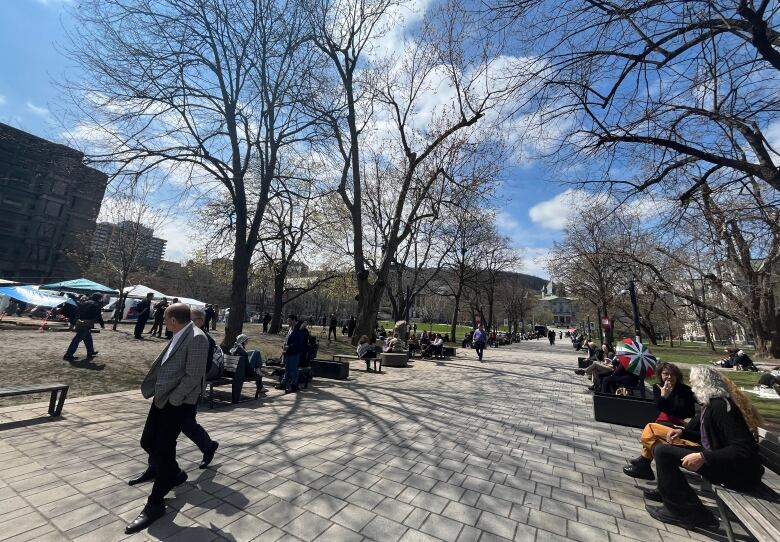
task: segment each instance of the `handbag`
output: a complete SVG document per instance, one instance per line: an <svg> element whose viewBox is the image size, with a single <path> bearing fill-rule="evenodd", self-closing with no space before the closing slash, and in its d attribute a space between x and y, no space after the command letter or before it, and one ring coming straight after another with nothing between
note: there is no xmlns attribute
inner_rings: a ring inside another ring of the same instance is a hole
<svg viewBox="0 0 780 542"><path fill-rule="evenodd" d="M84 320L78 319L75 326L75 331L79 332L84 331L91 330L94 326L95 320Z"/></svg>
<svg viewBox="0 0 780 542"><path fill-rule="evenodd" d="M615 395L619 396L628 397L630 394L629 390L624 386L620 386L615 390Z"/></svg>

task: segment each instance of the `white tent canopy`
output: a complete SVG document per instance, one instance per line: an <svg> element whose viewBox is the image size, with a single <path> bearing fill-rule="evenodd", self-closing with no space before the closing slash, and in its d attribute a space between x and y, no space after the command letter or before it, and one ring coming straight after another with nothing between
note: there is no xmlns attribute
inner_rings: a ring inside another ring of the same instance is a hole
<svg viewBox="0 0 780 542"><path fill-rule="evenodd" d="M140 299L144 299L148 293L152 293L155 301L165 298L170 302L175 298L178 298L180 302L192 306L205 307L205 303L195 299L172 295L167 295L143 285L127 286L123 291L129 298Z"/></svg>

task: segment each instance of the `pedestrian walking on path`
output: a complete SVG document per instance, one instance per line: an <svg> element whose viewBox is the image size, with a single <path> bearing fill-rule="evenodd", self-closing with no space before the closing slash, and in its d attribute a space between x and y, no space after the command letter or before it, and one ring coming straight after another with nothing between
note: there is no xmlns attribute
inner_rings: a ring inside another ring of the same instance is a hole
<svg viewBox="0 0 780 542"><path fill-rule="evenodd" d="M156 359L140 387L144 398L153 398L141 438L141 446L149 456L149 466L142 475L131 481L132 485L154 479L154 484L146 504L139 515L125 528L125 533L130 534L143 530L165 514L164 496L174 487L187 481L187 474L179 468L176 458L176 442L192 406L196 405L202 390L208 355L209 343L204 333L191 322L190 309L186 304L177 303L170 306L165 310L164 321L167 329L173 333L171 340Z"/></svg>

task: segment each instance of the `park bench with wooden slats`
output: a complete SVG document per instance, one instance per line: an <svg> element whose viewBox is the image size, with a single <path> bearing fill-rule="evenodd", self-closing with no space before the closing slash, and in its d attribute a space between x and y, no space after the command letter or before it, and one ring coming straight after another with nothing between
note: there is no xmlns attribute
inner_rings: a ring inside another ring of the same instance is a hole
<svg viewBox="0 0 780 542"><path fill-rule="evenodd" d="M714 491L720 514L723 519L729 541L734 542L735 537L727 515L727 510L731 511L745 528L750 533L760 542L775 542L780 541L780 482L780 442L778 435L759 428L759 451L765 471L761 486L756 490L748 493L730 489L703 481L701 488Z"/></svg>
<svg viewBox="0 0 780 542"><path fill-rule="evenodd" d="M63 384L55 383L53 384L46 384L0 388L0 397L7 397L32 394L51 392L51 395L48 412L51 416L55 417L61 414L68 390L70 386Z"/></svg>
<svg viewBox="0 0 780 542"><path fill-rule="evenodd" d="M239 403L244 383L254 381L256 385L255 399L258 398L262 390L262 377L250 368L247 356L224 355L224 363L223 376L213 380L207 380L206 383L209 388L209 399L210 407L213 408L214 391L214 387L228 384L232 384L231 397L231 403Z"/></svg>
<svg viewBox="0 0 780 542"><path fill-rule="evenodd" d="M364 359L354 355L345 355L333 354L332 357L333 361L348 362L353 360L365 362L367 363L367 369L369 366L368 362L373 362L373 372L382 373L382 361L381 357L367 358Z"/></svg>

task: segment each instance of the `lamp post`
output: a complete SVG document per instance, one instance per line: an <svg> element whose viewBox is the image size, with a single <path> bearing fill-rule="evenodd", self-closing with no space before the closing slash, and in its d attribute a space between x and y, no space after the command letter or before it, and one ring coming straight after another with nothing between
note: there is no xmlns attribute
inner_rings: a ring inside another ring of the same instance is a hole
<svg viewBox="0 0 780 542"><path fill-rule="evenodd" d="M632 277L629 282L628 286L628 290L632 306L634 326L635 336L637 342L641 342L640 320L635 287L634 278Z"/></svg>

